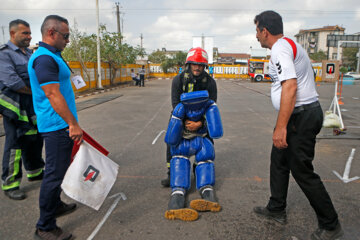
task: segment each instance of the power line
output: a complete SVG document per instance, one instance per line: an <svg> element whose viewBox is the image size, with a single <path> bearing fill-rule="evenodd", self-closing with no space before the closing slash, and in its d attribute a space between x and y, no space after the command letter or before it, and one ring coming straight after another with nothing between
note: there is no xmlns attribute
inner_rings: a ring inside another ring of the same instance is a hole
<svg viewBox="0 0 360 240"><path fill-rule="evenodd" d="M208 9L200 8L183 9L183 8L179 9L169 8L123 8L124 11L133 11L137 12L142 11L155 11L178 12L182 12L180 13L189 12L249 12L251 11L260 12L266 9L258 9L254 8L246 9L233 8L229 9L225 8ZM293 10L286 9L282 10L277 8L277 11L283 13L302 14L306 13L321 14L354 14L360 12L356 10L317 10L313 9ZM77 11L81 12L88 11L93 11L93 8L86 9L80 8L82 9L54 8L55 9L47 8L42 8L24 9L18 8L16 9L1 9L1 11L47 11L51 10L62 11L72 11L70 12ZM103 8L99 11L111 11L114 9L107 8Z"/></svg>

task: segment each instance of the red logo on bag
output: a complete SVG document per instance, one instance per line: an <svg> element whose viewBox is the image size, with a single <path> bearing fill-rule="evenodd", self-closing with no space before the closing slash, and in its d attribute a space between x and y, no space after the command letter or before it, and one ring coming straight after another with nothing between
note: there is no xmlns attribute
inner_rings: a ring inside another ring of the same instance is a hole
<svg viewBox="0 0 360 240"><path fill-rule="evenodd" d="M84 180L85 182L89 180L92 182L94 182L97 177L98 176L100 171L91 165L89 165L87 169L84 173L83 175L85 178Z"/></svg>

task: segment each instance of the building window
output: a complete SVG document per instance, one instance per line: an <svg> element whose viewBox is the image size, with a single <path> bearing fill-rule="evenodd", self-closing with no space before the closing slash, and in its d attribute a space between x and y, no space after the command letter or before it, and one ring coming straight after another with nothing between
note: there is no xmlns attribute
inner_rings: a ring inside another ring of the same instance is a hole
<svg viewBox="0 0 360 240"><path fill-rule="evenodd" d="M337 58L337 53L333 53L332 56L332 60L336 60Z"/></svg>

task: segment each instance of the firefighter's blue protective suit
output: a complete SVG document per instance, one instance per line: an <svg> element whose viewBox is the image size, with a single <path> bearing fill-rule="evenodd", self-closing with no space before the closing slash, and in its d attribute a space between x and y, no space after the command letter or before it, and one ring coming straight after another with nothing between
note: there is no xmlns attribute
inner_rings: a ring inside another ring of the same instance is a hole
<svg viewBox="0 0 360 240"><path fill-rule="evenodd" d="M213 186L215 183L215 170L214 166L215 154L213 143L206 136L208 133L210 138L216 139L222 137L223 131L219 109L214 101L209 99L208 91L198 91L182 94L180 99L181 101L174 109L170 120L165 138L165 142L171 146L171 152L172 158L170 162L170 184L173 191L181 190L182 191L190 189L190 157L195 155L196 167L195 171L196 179L196 188L200 189L205 186ZM184 134L186 131L184 125L185 120L196 121L203 121L202 127L191 134Z"/></svg>

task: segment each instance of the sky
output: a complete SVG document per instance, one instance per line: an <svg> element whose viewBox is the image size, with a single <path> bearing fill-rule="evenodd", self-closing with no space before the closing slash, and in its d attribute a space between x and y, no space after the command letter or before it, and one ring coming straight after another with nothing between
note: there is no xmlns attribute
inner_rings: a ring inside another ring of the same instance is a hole
<svg viewBox="0 0 360 240"><path fill-rule="evenodd" d="M302 29L309 29L337 25L345 27L345 34L351 34L360 32L360 5L359 0L275 0L184 0L180 1L174 0L99 0L99 15L100 23L106 25L108 31L117 32L117 22L115 2L119 2L122 31L125 42L133 46L141 46L140 34L143 36L143 46L148 54L155 50L165 48L169 50L179 50L188 51L192 46L192 37L199 36L214 37L214 47L218 47L220 53L250 53L250 46L254 49L262 48L255 38L256 32L253 20L256 15L266 10L275 10L282 16L284 24L284 34L292 39ZM71 28L76 23L79 30L88 34L96 33L96 0L1 0L0 7L0 44L9 41L8 25L10 21L18 18L26 21L30 24L33 38L31 44L41 41L40 27L42 22L47 15L56 14L67 18Z"/></svg>

